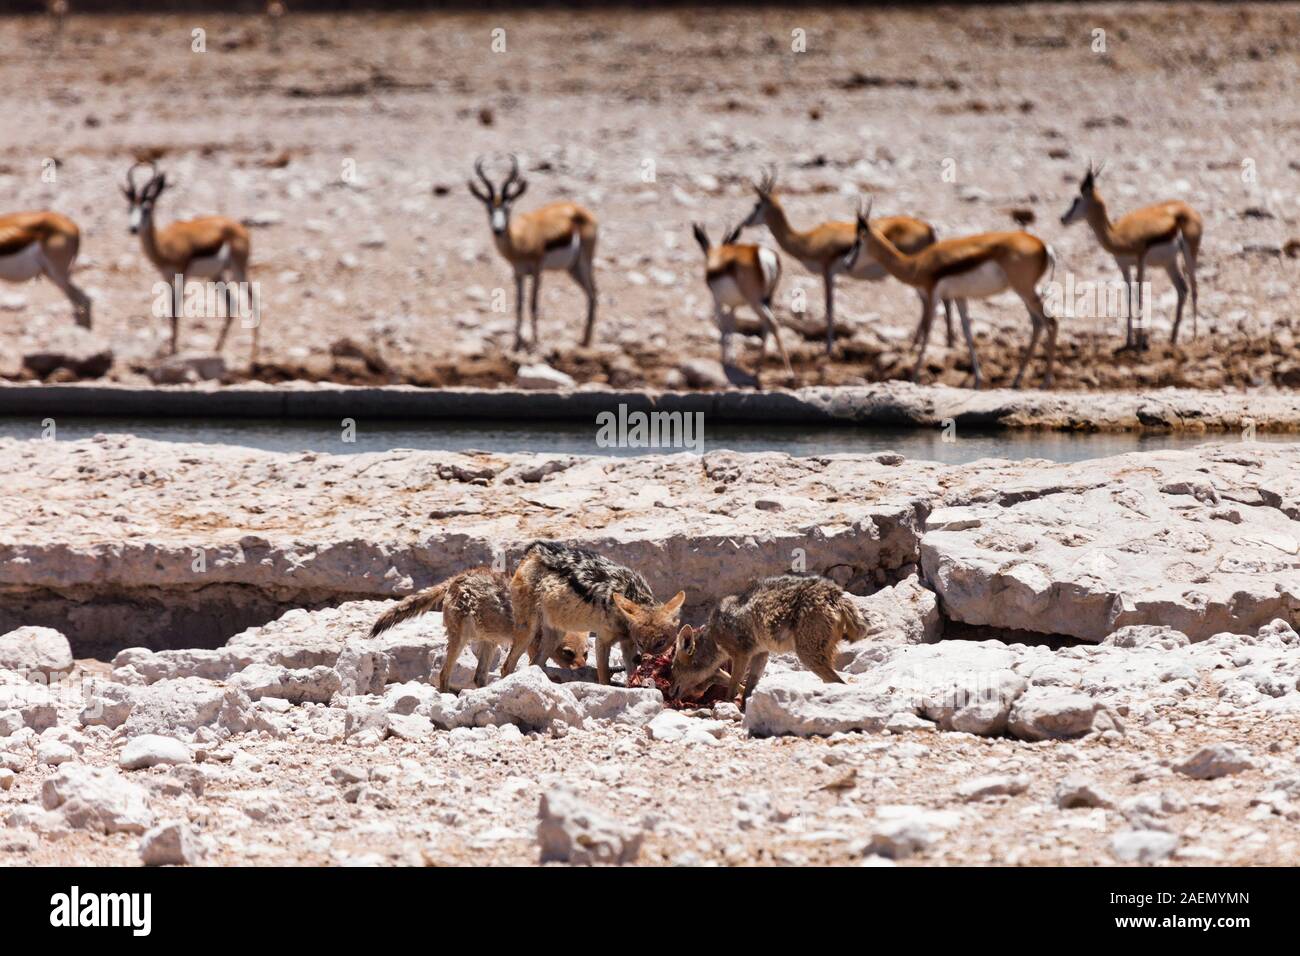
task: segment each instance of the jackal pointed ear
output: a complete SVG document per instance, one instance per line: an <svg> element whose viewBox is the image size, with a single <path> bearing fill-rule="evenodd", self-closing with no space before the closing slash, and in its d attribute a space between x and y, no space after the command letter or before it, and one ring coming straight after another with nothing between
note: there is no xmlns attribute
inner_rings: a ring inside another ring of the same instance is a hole
<svg viewBox="0 0 1300 956"><path fill-rule="evenodd" d="M677 648L680 653L690 655L694 653L697 630L689 625L683 625L679 631L677 637Z"/></svg>
<svg viewBox="0 0 1300 956"><path fill-rule="evenodd" d="M734 244L740 237L743 227L743 222L726 229L724 236L721 244L728 245Z"/></svg>
<svg viewBox="0 0 1300 956"><path fill-rule="evenodd" d="M685 599L685 595L684 591L679 591L675 596L663 604L663 610L668 613L677 613L683 604Z"/></svg>
<svg viewBox="0 0 1300 956"><path fill-rule="evenodd" d="M622 594L614 593L612 597L613 602L620 612L629 617L634 616L639 610L639 606L626 598Z"/></svg>

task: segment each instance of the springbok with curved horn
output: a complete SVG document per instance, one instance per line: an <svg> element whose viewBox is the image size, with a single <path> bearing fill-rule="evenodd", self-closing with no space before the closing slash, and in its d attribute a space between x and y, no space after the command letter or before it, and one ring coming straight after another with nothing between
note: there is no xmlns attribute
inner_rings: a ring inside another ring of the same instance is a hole
<svg viewBox="0 0 1300 956"><path fill-rule="evenodd" d="M1032 336L1012 385L1018 388L1044 327L1047 328L1045 387L1052 385L1054 356L1059 322L1046 312L1036 286L1050 267L1054 270L1056 257L1048 245L1024 231L989 233L942 240L913 255L900 251L870 219L870 201L857 214L857 241L847 257L846 268L850 268L865 251L893 276L917 289L923 302L921 339L912 378L915 382L922 366L936 300L956 302L970 356L976 389L983 384L966 302L970 298L987 298L1012 288L1026 306L1032 323Z"/></svg>
<svg viewBox="0 0 1300 956"><path fill-rule="evenodd" d="M123 191L129 203L129 231L140 236L144 253L171 285L171 354L178 350L178 329L184 283L189 278L233 281L236 285L226 287L227 313L214 350L221 353L233 319L240 309L243 290L246 284L250 246L249 233L240 223L225 217L206 217L173 223L160 229L156 227L154 217L156 202L166 187L166 175L151 161L149 180L140 187L135 182L135 171L144 164L137 163L129 169ZM261 315L257 296L252 293L252 350L250 362L257 361Z"/></svg>
<svg viewBox="0 0 1300 956"><path fill-rule="evenodd" d="M596 307L596 288L594 278L594 253L597 236L597 220L589 211L576 203L561 201L512 217L512 206L527 190L527 180L520 177L517 158L512 155L510 172L498 191L483 170L483 157L476 159L474 169L484 188L480 189L471 179L467 184L470 192L485 205L497 250L511 265L514 272L516 292L515 349L522 348L523 299L525 279L531 277L532 350L538 343L538 301L541 273L547 270L566 270L587 295L588 307L582 346L592 345Z"/></svg>
<svg viewBox="0 0 1300 956"><path fill-rule="evenodd" d="M0 279L15 283L25 282L43 275L50 279L72 302L76 324L87 329L91 327L92 301L70 278L80 244L79 229L73 221L57 212L39 211L0 216Z"/></svg>
<svg viewBox="0 0 1300 956"><path fill-rule="evenodd" d="M1146 331L1140 327L1135 338L1134 317L1142 312L1142 288L1147 264L1165 268L1177 294L1177 306L1170 341L1176 343L1189 288L1192 302L1194 339L1198 331L1197 258L1202 236L1202 218L1190 205L1181 201L1167 201L1135 210L1112 222L1109 218L1105 203L1095 187L1104 166L1095 168L1090 163L1079 192L1060 221L1067 226L1084 219L1088 222L1101 246L1114 257L1128 291L1128 319L1125 350L1146 348ZM1136 266L1136 285L1129 280ZM1136 293L1136 312L1133 300Z"/></svg>
<svg viewBox="0 0 1300 956"><path fill-rule="evenodd" d="M771 310L772 300L781 276L780 260L773 250L757 244L736 244L741 231L740 225L729 229L718 247L712 247L704 227L697 222L693 226L694 237L705 254L705 278L714 302L716 320L720 334L721 360L724 365L730 364L730 339L735 330L734 308L747 304L760 321L762 346L758 362L760 371L766 354L768 333L773 334L788 376L793 376L793 371L775 319Z"/></svg>
<svg viewBox="0 0 1300 956"><path fill-rule="evenodd" d="M758 198L749 215L741 223L741 229L765 224L782 250L796 259L809 271L823 277L825 297L826 326L826 355L831 355L834 342L834 288L836 276L843 273L854 279L878 281L888 276L888 271L868 254L859 256L851 268L845 266L846 257L856 241L854 222L831 221L800 232L791 226L776 192L776 172L770 168L764 172L759 183L750 183ZM906 215L878 219L879 230L903 253L914 254L933 244L937 238L932 225ZM946 314L948 345L953 343L953 325ZM919 342L922 330L918 325L912 344Z"/></svg>

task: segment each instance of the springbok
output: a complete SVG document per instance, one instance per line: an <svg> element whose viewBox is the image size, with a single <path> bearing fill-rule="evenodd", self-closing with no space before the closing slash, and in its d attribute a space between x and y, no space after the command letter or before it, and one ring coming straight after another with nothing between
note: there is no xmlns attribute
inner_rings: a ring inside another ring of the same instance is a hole
<svg viewBox="0 0 1300 956"><path fill-rule="evenodd" d="M1114 222L1109 219L1105 203L1095 186L1103 167L1094 168L1090 163L1079 192L1060 221L1067 226L1082 220L1087 220L1102 248L1112 255L1122 274L1128 294L1128 318L1125 350L1147 348L1146 331L1140 327L1135 338L1134 317L1142 313L1142 288L1147 264L1164 267L1177 293L1177 306L1170 341L1176 343L1185 304L1190 285L1193 316L1193 338L1198 331L1197 257L1202 236L1202 218L1190 205L1181 201L1169 201L1134 210ZM1136 285L1129 280L1134 266L1136 270ZM1136 312L1133 300L1136 293Z"/></svg>
<svg viewBox="0 0 1300 956"><path fill-rule="evenodd" d="M142 186L136 186L134 174L143 163L136 163L128 171L123 191L129 203L129 231L140 236L144 253L171 285L171 354L177 353L179 319L184 282L190 278L223 280L237 284L226 286L227 314L214 350L221 353L234 317L239 311L247 277L250 243L248 231L239 223L226 217L206 217L173 223L160 229L155 226L154 217L156 202L166 187L166 175L159 171L156 163L150 162L150 179ZM251 364L257 360L261 316L257 295L251 294L252 342Z"/></svg>
<svg viewBox="0 0 1300 956"><path fill-rule="evenodd" d="M695 222L692 233L705 255L705 279L713 298L723 364L730 364L730 341L735 329L734 309L747 304L760 321L761 348L756 373L760 371L766 354L768 333L773 334L788 376L794 375L777 323L771 310L772 300L781 276L780 260L773 250L757 244L736 244L741 231L740 225L729 229L718 247L712 247L704 226Z"/></svg>
<svg viewBox="0 0 1300 956"><path fill-rule="evenodd" d="M843 272L851 278L869 281L878 281L887 277L888 271L868 255L859 255L852 268L845 267L846 255L855 244L855 223L838 221L826 222L807 231L796 230L790 224L775 190L777 173L769 168L758 183L749 183L758 197L754 207L741 224L742 229L765 224L782 250L796 259L809 271L822 277L824 285L826 321L826 355L831 355L834 342L834 286L836 276ZM936 242L936 234L931 225L906 215L879 219L879 228L896 247L906 253L916 253ZM953 330L951 320L946 313L948 344L952 346ZM919 342L922 330L918 325L912 344Z"/></svg>
<svg viewBox="0 0 1300 956"><path fill-rule="evenodd" d="M527 189L527 180L520 178L517 157L510 155L511 170L498 192L483 170L483 157L476 160L474 169L487 191L481 191L471 179L467 184L470 192L486 206L497 251L511 264L514 272L516 293L515 349L522 349L523 297L525 279L531 277L532 350L538 343L538 299L541 274L546 270L566 270L585 292L589 302L582 346L592 345L596 307L596 288L594 278L594 253L597 236L597 220L588 210L572 202L556 202L511 218L512 205Z"/></svg>
<svg viewBox="0 0 1300 956"><path fill-rule="evenodd" d="M850 269L865 251L893 276L917 289L923 301L921 340L911 380L915 381L921 371L936 299L943 300L950 318L949 300L956 303L969 352L976 389L983 384L967 306L967 299L993 297L1009 288L1015 291L1027 308L1032 324L1032 336L1012 385L1018 388L1043 330L1047 326L1046 363L1043 387L1052 385L1055 348L1059 322L1047 314L1036 286L1050 267L1055 271L1055 254L1044 242L1024 231L988 233L938 241L913 255L901 251L870 220L870 201L858 213L856 243L846 258L846 268Z"/></svg>
<svg viewBox="0 0 1300 956"><path fill-rule="evenodd" d="M37 211L0 216L0 279L14 283L25 282L44 275L58 287L72 303L77 324L88 330L91 326L91 299L69 278L79 249L80 237L78 226L64 215L49 211Z"/></svg>
<svg viewBox="0 0 1300 956"><path fill-rule="evenodd" d="M61 42L66 18L69 13L69 0L46 0L45 6L47 14L53 22L52 39L56 45Z"/></svg>
<svg viewBox="0 0 1300 956"><path fill-rule="evenodd" d="M269 25L269 46L272 52L278 52L280 48L281 21L287 12L286 4L280 0L268 0L265 7L265 12Z"/></svg>

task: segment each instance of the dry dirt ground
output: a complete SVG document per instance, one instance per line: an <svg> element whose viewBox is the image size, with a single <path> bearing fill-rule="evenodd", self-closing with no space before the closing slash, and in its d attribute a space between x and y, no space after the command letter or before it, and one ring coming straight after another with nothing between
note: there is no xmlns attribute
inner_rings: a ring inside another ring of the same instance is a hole
<svg viewBox="0 0 1300 956"><path fill-rule="evenodd" d="M487 385L514 380L512 281L491 243L485 213L463 186L476 154L518 152L531 185L521 208L564 197L584 203L599 217L597 347L578 349L583 298L567 276L550 274L542 286L541 355L582 382L663 385L683 357L716 358L717 340L690 221L704 221L714 236L750 209L749 178L777 162L788 212L796 226L850 216L859 192L873 192L877 211L926 217L946 236L1011 227L1013 208L1034 214L1032 229L1059 252L1058 280L1115 280L1117 272L1085 227L1058 224L1089 158L1107 161L1103 191L1115 213L1168 197L1190 200L1206 218L1201 263L1201 339L1168 347L1172 289L1158 276L1155 345L1145 356L1111 356L1120 342L1114 318L1063 318L1058 382L1062 388L1300 385L1296 345L1297 130L1294 113L1300 9L1293 5L1131 4L954 9L435 14L289 17L276 52L260 18L202 15L73 18L55 49L44 20L0 19L0 103L6 134L0 188L10 209L55 208L77 219L84 233L79 280L96 299L96 330L117 352L111 377L135 379L165 344L165 320L152 315L156 277L126 226L127 206L117 187L133 157L158 157L170 176L160 219L222 213L252 224L252 271L264 304L264 355L254 377ZM919 312L913 293L895 282L842 284L838 304L848 331L834 361L791 331L797 377L804 384L874 381L907 373L907 341ZM67 302L51 285L0 288L0 374L22 378L22 355L55 342L71 322ZM991 384L1006 384L1029 329L1019 301L1007 295L973 306L978 340ZM820 282L787 256L776 312L787 321L806 296L805 321L822 316ZM945 349L938 325L924 379L958 385L969 380L964 348ZM220 320L194 317L183 322L183 348L210 350ZM226 347L235 380L248 374L249 333L241 330ZM757 338L745 343L744 362L756 359Z"/></svg>
<svg viewBox="0 0 1300 956"><path fill-rule="evenodd" d="M1182 704L1157 710L1165 730L1132 730L1119 740L1025 742L928 731L821 738L751 738L736 724L723 730L718 745L651 741L642 728L570 729L566 735L500 733L496 727L440 733L430 742L386 741L355 748L300 730L287 740L251 733L202 750L199 797L164 765L128 774L132 782L146 787L156 819L186 821L200 837L201 862L211 865L526 865L539 861L535 833L540 795L556 785L576 791L584 805L646 836L638 863L692 865L888 865L892 860L865 852L875 824L900 808L934 817L931 843L899 864L1123 865L1111 844L1119 832L1152 827L1179 835L1172 864L1294 865L1298 852L1294 821L1271 811L1263 797L1300 754L1296 721L1214 713L1203 697ZM37 835L18 821L0 830L0 865L139 865L138 834L58 830ZM1225 742L1243 747L1268 767L1210 781L1189 779L1168 768L1203 746ZM0 815L40 806L40 788L55 769L43 766L23 773L0 798ZM1055 792L1068 776L1084 777L1113 802L1106 808L1057 809ZM969 801L957 794L961 783L986 775L1026 777L1025 792ZM115 768L120 742L95 734L79 762Z"/></svg>

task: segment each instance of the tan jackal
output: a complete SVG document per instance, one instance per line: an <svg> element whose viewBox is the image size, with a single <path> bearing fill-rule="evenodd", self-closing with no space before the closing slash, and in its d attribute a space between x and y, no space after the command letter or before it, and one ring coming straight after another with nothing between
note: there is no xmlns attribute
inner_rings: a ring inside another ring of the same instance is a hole
<svg viewBox="0 0 1300 956"><path fill-rule="evenodd" d="M484 567L465 571L435 586L409 596L384 613L372 627L371 636L375 636L412 617L432 611L442 611L448 639L446 658L439 674L438 687L443 694L449 691L451 673L465 644L473 645L478 662L474 680L477 687L484 685L498 646L511 648L509 667L503 668L502 677L511 672L518 655L513 649L527 647L529 635L516 626L511 603L509 576ZM587 665L587 633L570 632L563 635L548 656L561 667L577 669ZM532 663L540 664L544 659L535 647L529 657Z"/></svg>
<svg viewBox="0 0 1300 956"><path fill-rule="evenodd" d="M619 642L627 670L632 670L638 653L664 653L672 644L685 594L681 591L664 604L657 604L645 579L640 574L583 548L547 541L530 543L510 585L515 619L531 638L541 632L544 644L552 642L560 631L595 632L598 682L610 684L609 656L612 645ZM505 665L507 673L523 649L516 645Z"/></svg>
<svg viewBox="0 0 1300 956"><path fill-rule="evenodd" d="M867 627L857 607L838 584L825 578L787 575L761 579L741 594L724 597L703 627L683 626L679 632L672 667L672 695L679 698L705 683L730 661L729 699L735 699L743 679L746 702L760 679L770 653L795 651L803 665L827 682L844 683L832 666L839 641L856 641L866 637Z"/></svg>

